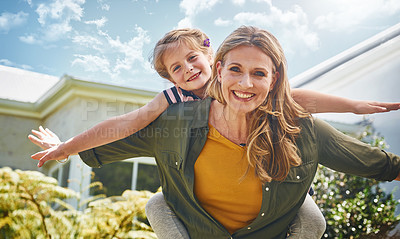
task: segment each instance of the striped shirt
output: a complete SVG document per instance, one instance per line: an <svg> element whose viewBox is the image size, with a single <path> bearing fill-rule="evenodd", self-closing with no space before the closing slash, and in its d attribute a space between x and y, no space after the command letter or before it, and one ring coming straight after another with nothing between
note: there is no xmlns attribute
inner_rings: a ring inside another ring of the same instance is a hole
<svg viewBox="0 0 400 239"><path fill-rule="evenodd" d="M169 105L176 103L182 102L186 102L191 101L201 100L201 98L197 96L192 92L184 90L178 87L174 87L176 86L172 87L163 91L164 95L165 96L167 100Z"/></svg>

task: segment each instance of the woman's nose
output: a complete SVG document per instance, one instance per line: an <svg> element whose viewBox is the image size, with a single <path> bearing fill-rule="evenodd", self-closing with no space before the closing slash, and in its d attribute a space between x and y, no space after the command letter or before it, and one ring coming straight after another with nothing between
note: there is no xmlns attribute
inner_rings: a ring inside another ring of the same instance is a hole
<svg viewBox="0 0 400 239"><path fill-rule="evenodd" d="M243 74L240 80L239 81L239 85L244 88L251 88L253 85L251 80L251 76L250 78L249 74Z"/></svg>

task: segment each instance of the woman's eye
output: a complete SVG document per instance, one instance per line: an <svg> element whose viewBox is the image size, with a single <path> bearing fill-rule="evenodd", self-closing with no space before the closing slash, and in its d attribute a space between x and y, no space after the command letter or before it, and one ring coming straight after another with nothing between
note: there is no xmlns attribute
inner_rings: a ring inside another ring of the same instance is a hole
<svg viewBox="0 0 400 239"><path fill-rule="evenodd" d="M230 67L229 70L232 71L236 72L240 72L240 71L239 67L237 67L233 66L235 67Z"/></svg>
<svg viewBox="0 0 400 239"><path fill-rule="evenodd" d="M257 77L258 76L264 77L265 75L265 73L261 71L257 71L254 73Z"/></svg>
<svg viewBox="0 0 400 239"><path fill-rule="evenodd" d="M180 66L176 66L173 68L173 72L175 72L180 69Z"/></svg>

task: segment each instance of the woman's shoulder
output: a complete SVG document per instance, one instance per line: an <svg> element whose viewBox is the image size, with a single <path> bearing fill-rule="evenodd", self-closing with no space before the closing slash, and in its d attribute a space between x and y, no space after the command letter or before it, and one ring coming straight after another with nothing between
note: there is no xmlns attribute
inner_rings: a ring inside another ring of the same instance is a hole
<svg viewBox="0 0 400 239"><path fill-rule="evenodd" d="M301 118L299 121L299 125L301 129L301 135L307 134L312 136L320 141L323 141L323 139L330 138L334 137L335 138L339 137L342 134L327 122L321 119L312 117L307 117L309 118Z"/></svg>
<svg viewBox="0 0 400 239"><path fill-rule="evenodd" d="M170 105L163 113L159 118L160 121L173 123L171 121L177 121L173 124L192 123L203 125L207 125L209 112L210 107L212 99L207 97L206 99L197 101L191 101L178 103Z"/></svg>

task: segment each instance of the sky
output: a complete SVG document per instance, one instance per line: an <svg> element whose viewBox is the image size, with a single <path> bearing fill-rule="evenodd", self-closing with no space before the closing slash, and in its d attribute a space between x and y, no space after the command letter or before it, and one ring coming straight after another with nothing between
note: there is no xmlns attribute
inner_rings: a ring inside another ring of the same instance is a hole
<svg viewBox="0 0 400 239"><path fill-rule="evenodd" d="M173 29L187 27L202 29L210 38L214 52L226 36L241 25L253 25L270 31L279 39L287 57L289 78L293 77L392 26L400 23L400 1L395 0L234 0L48 0L0 0L0 65L9 66L60 77L66 74L79 79L119 85L155 91L159 91L168 86L167 81L158 76L152 68L149 59L155 44L165 33Z"/></svg>

